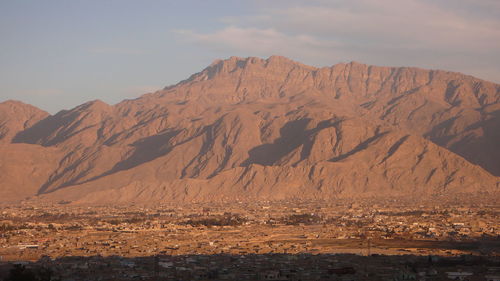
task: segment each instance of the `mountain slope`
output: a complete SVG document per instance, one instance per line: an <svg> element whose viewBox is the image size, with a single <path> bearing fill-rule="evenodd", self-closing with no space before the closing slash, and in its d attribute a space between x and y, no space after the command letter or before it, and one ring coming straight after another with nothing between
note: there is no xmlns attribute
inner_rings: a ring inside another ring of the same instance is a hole
<svg viewBox="0 0 500 281"><path fill-rule="evenodd" d="M139 202L225 200L260 198L272 199L293 198L325 198L417 194L425 196L458 192L491 192L498 195L500 169L497 128L500 105L500 86L465 75L443 71L369 66L357 63L341 64L323 68L310 67L275 55L268 59L231 57L227 60L219 60L186 80L157 92L111 106L98 100L46 117L16 132L9 147L19 150L23 144L49 154L55 163L45 169L48 173L42 183L33 183L18 199L37 193L40 200L68 200L83 203ZM4 160L0 173L16 168ZM1 187L9 191L16 182L15 177Z"/></svg>
<svg viewBox="0 0 500 281"><path fill-rule="evenodd" d="M29 128L39 121L45 118L50 114L33 106L25 104L21 102L17 101L9 100L10 101L0 102L0 143L10 143L16 134L24 130Z"/></svg>
<svg viewBox="0 0 500 281"><path fill-rule="evenodd" d="M368 128L359 120L329 120L313 128L300 130L300 123L307 123L301 119L283 127L283 135L271 144L262 144L251 150L247 159L239 158L239 152L232 153L230 148L221 150L212 143L220 138L231 139L231 130L222 132L211 138L204 135L173 148L170 153L133 168L120 170L97 179L47 194L47 198L54 200L67 199L74 201L98 203L125 202L145 202L163 200L191 201L248 199L321 198L380 196L400 196L409 194L421 196L459 192L473 192L477 191L494 192L499 188L497 179L480 168L469 163L462 158L420 137L404 134L382 127ZM288 133L301 138L293 142L284 142ZM228 143L229 148L235 143ZM237 130L238 124L232 130Z"/></svg>

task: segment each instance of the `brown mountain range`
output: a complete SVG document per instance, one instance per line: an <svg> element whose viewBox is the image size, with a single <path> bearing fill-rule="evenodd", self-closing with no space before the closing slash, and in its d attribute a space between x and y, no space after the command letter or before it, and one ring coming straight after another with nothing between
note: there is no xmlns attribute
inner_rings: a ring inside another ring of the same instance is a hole
<svg viewBox="0 0 500 281"><path fill-rule="evenodd" d="M428 196L468 192L499 196L500 187L500 85L457 73L435 70L370 66L353 62L321 68L307 66L279 56L273 56L267 59L233 57L215 62L207 68L174 86L111 106L101 101L94 101L51 115L30 105L11 101L0 103L0 197L4 203L27 199L56 201L63 200L79 203L180 202L247 199L322 198L381 196Z"/></svg>

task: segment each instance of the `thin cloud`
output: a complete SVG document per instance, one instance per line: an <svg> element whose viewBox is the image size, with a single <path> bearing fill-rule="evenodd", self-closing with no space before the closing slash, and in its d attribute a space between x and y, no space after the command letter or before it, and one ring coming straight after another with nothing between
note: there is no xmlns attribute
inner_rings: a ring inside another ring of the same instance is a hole
<svg viewBox="0 0 500 281"><path fill-rule="evenodd" d="M397 44L403 47L415 47L435 49L447 48L451 47L455 48L472 50L480 48L497 49L500 45L500 20L493 18L481 18L464 15L436 4L413 0L402 1L398 0L362 0L358 1L335 1L336 5L332 4L324 6L310 5L304 5L283 9L275 9L268 11L272 15L267 23L274 26L279 26L281 30L296 30L321 36L336 36L354 42L364 42L372 45Z"/></svg>
<svg viewBox="0 0 500 281"><path fill-rule="evenodd" d="M500 6L496 0L403 0L336 0L332 1L318 0L282 0L264 1L257 1L257 12L236 17L225 17L219 21L226 26L211 32L199 32L195 30L186 30L176 32L191 42L218 52L223 52L263 56L271 54L279 54L302 60L306 63L315 64L334 63L340 61L359 60L367 63L389 65L411 65L432 68L442 68L459 71L500 82L500 77L496 76L500 69ZM484 71L476 66L484 64Z"/></svg>
<svg viewBox="0 0 500 281"><path fill-rule="evenodd" d="M175 33L179 34L189 41L211 49L218 52L229 52L244 53L257 56L267 56L275 54L279 54L296 58L306 58L323 57L328 52L341 45L331 40L321 40L315 37L303 34L299 34L293 35L280 32L273 28L242 28L234 26L229 26L212 33L201 33L191 30L176 30ZM304 53L304 50L314 51L309 53Z"/></svg>

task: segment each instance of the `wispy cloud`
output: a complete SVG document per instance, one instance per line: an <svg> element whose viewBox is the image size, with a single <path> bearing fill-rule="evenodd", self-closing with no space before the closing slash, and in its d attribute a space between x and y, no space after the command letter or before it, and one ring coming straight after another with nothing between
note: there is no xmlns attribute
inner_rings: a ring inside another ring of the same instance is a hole
<svg viewBox="0 0 500 281"><path fill-rule="evenodd" d="M237 17L227 17L219 20L226 26L211 32L200 32L196 30L180 30L176 32L191 42L219 52L266 56L272 54L280 54L314 64L334 63L338 61L359 60L368 63L391 65L411 65L436 68L444 68L465 72L500 82L500 78L491 69L500 69L500 3L495 0L327 0L275 0L271 1L257 0L257 12ZM484 64L484 71L478 70L477 64Z"/></svg>
<svg viewBox="0 0 500 281"><path fill-rule="evenodd" d="M500 47L500 18L480 17L476 15L464 14L461 10L437 4L421 0L359 0L357 1L333 1L329 4L319 5L304 4L284 9L272 9L266 12L271 15L265 24L276 26L281 30L311 34L321 37L337 37L350 42L384 46L390 44L396 44L403 47L439 49L444 48L450 48L466 50L472 50L480 48L495 49Z"/></svg>
<svg viewBox="0 0 500 281"><path fill-rule="evenodd" d="M176 30L175 32L183 36L188 40L194 43L210 48L215 51L246 53L258 56L266 56L274 54L288 55L294 57L304 57L304 50L315 50L305 57L312 57L322 55L330 49L334 47L336 43L332 41L322 41L312 36L301 34L293 35L284 33L272 28L257 28L251 27L245 28L234 26L228 26L223 29L210 33L201 33L191 30Z"/></svg>

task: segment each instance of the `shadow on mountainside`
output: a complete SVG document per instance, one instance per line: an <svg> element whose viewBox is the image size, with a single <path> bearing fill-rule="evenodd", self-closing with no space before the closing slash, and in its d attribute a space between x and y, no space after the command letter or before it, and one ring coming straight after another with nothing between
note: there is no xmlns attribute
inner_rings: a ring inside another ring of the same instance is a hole
<svg viewBox="0 0 500 281"><path fill-rule="evenodd" d="M107 105L99 101L92 101L81 105L71 110L63 110L54 115L48 117L40 121L31 127L17 134L12 141L15 143L19 143L40 144L44 146L50 146L60 143L77 134L90 128L102 125L103 119L102 115L96 119L96 117L91 113L104 113L100 108Z"/></svg>
<svg viewBox="0 0 500 281"><path fill-rule="evenodd" d="M20 132L14 137L12 142L15 143L40 144L44 146L49 146L55 144L63 138L63 132L59 132L57 137L52 141L48 143L46 142L50 136L51 136L60 128L62 128L73 122L77 115L78 114L73 114L73 116L65 116L66 111L62 111L57 114L46 118L38 122L31 127L25 130ZM68 135L64 136L68 138Z"/></svg>
<svg viewBox="0 0 500 281"><path fill-rule="evenodd" d="M381 131L377 128L374 135L371 137L360 143L353 149L345 153L331 159L329 160L332 162L336 162L341 161L357 153L366 149L367 149L370 144L375 142L381 138L385 135L389 133L388 131L384 132L379 132Z"/></svg>
<svg viewBox="0 0 500 281"><path fill-rule="evenodd" d="M458 140L453 134L452 130L457 117L452 118L438 125L429 133L425 136L438 145L447 148L451 151L463 157L468 161L481 167L490 173L495 176L500 177L500 150L497 149L500 142L500 109L489 114L490 118L486 120L482 120L471 125L464 129L464 133ZM483 133L478 133L478 131Z"/></svg>
<svg viewBox="0 0 500 281"><path fill-rule="evenodd" d="M296 149L302 146L300 154L300 160L299 160L292 164L295 165L309 157L314 143L314 136L319 132L324 129L332 127L336 127L343 119L332 119L319 122L316 127L309 129L306 128L313 119L307 118L287 122L280 130L280 137L276 139L273 143L262 144L254 148L249 151L249 158L244 161L241 166L245 167L253 164L257 164L265 166L270 166L278 164L281 159Z"/></svg>
<svg viewBox="0 0 500 281"><path fill-rule="evenodd" d="M252 164L257 164L265 166L272 166L283 157L301 145L306 140L308 135L306 129L311 119L307 118L287 122L280 130L280 137L276 139L273 143L263 144L254 148L249 151L249 158L242 163L242 166L248 166Z"/></svg>
<svg viewBox="0 0 500 281"><path fill-rule="evenodd" d="M55 190L76 184L76 183L81 184L96 180L103 177L122 171L127 170L148 162L152 161L169 153L172 148L169 144L169 141L178 134L181 133L180 130L168 131L160 134L147 137L139 140L130 145L135 148L130 156L114 165L112 169L104 173L81 182L77 181L81 178L76 178L62 185L58 186ZM58 178L54 178L50 181L49 181L40 188L39 193L40 194L44 193ZM75 168L70 166L71 169ZM61 176L65 173L61 173Z"/></svg>

